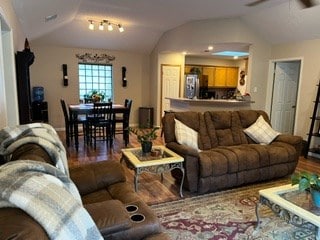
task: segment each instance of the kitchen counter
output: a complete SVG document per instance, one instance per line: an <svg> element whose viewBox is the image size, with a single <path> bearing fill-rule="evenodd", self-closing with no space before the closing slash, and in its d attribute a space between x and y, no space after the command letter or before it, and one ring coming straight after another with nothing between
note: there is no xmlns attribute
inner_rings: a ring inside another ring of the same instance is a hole
<svg viewBox="0 0 320 240"><path fill-rule="evenodd" d="M254 101L242 101L234 99L198 99L178 98L167 98L170 102L170 110L173 111L194 111L203 112L207 111L226 110L230 110L230 111L242 109L251 109L251 103L254 103Z"/></svg>

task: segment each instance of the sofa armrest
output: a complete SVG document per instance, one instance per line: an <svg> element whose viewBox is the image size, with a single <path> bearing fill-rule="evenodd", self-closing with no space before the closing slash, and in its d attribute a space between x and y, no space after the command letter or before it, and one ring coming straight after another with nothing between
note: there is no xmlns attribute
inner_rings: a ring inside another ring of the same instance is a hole
<svg viewBox="0 0 320 240"><path fill-rule="evenodd" d="M84 206L96 224L99 230L103 236L106 236L113 233L128 230L131 226L130 217L124 205L118 200L109 200L107 201L83 205Z"/></svg>
<svg viewBox="0 0 320 240"><path fill-rule="evenodd" d="M166 148L167 147L172 150L176 153L182 156L183 155L188 155L196 157L199 157L199 152L196 150L192 148L185 145L180 144L176 142L170 142L166 144Z"/></svg>
<svg viewBox="0 0 320 240"><path fill-rule="evenodd" d="M278 142L282 142L287 143L291 145L296 149L297 155L298 157L301 153L302 149L302 141L303 141L302 137L293 135L285 134L281 134L273 141Z"/></svg>
<svg viewBox="0 0 320 240"><path fill-rule="evenodd" d="M115 160L109 160L107 161L97 162L78 166L70 168L70 176L73 181L76 185L81 195L88 194L98 190L103 189L113 184L120 182L125 182L126 180L125 174L121 164Z"/></svg>

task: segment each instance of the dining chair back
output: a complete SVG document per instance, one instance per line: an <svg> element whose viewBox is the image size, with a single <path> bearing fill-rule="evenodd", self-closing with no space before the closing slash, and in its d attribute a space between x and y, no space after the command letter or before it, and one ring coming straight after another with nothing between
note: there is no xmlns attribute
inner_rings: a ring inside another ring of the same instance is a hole
<svg viewBox="0 0 320 240"><path fill-rule="evenodd" d="M125 99L124 105L126 109L125 109L124 113L118 114L115 115L115 121L114 119L115 124L114 131L114 135L117 134L123 134L123 139L125 143L125 146L127 146L129 142L129 124L131 109L132 103L132 99ZM118 123L122 124L122 127L120 128L116 128L116 124Z"/></svg>
<svg viewBox="0 0 320 240"><path fill-rule="evenodd" d="M69 148L70 144L70 140L71 142L73 138L75 133L79 133L78 129L78 125L81 124L83 129L84 135L83 133L84 137L86 134L85 132L87 120L85 116L77 116L77 119L72 119L70 118L66 103L64 99L60 99L60 102L63 112L65 124L66 146L67 145ZM77 128L77 131L75 131L75 128Z"/></svg>
<svg viewBox="0 0 320 240"><path fill-rule="evenodd" d="M69 148L70 144L70 123L69 116L66 105L65 101L62 99L60 99L60 102L63 112L65 124L65 130L66 140L66 144Z"/></svg>
<svg viewBox="0 0 320 240"><path fill-rule="evenodd" d="M96 149L96 142L99 138L103 140L106 140L110 147L110 150L113 144L113 121L112 102L95 102L93 108L93 112L88 119L89 140L92 145L92 139L94 144L94 149Z"/></svg>

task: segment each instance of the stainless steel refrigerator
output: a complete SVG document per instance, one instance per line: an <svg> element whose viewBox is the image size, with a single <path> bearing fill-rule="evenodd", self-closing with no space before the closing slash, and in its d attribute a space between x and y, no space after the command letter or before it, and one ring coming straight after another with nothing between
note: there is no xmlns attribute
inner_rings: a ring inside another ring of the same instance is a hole
<svg viewBox="0 0 320 240"><path fill-rule="evenodd" d="M185 97L191 99L195 98L193 97L198 97L199 91L199 80L198 75L194 74L187 74L185 78Z"/></svg>

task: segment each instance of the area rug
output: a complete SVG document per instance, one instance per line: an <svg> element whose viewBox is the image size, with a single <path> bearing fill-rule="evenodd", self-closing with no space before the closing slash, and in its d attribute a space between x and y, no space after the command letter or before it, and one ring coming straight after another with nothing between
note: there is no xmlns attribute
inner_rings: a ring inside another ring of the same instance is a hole
<svg viewBox="0 0 320 240"><path fill-rule="evenodd" d="M165 232L169 235L171 239L178 240L208 239L217 240L270 240L279 239L288 240L292 239L307 240L315 240L315 228L302 228L293 226L274 214L267 206L260 206L259 211L261 220L260 227L256 228L256 220L255 207L259 199L258 190L290 183L290 179L286 178L277 181L266 183L252 185L235 189L188 198L180 200L151 206L159 218Z"/></svg>

